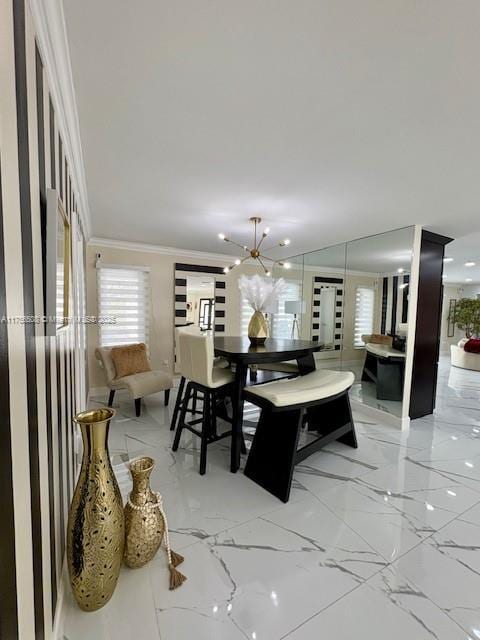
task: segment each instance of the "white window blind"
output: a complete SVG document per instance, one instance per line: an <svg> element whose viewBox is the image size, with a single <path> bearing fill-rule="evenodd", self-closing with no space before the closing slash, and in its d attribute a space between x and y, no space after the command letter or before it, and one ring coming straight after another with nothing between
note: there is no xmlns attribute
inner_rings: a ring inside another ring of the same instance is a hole
<svg viewBox="0 0 480 640"><path fill-rule="evenodd" d="M375 293L373 287L359 286L356 290L355 315L354 336L354 348L364 348L365 346L361 336L365 334L370 334L373 332L374 310L374 305Z"/></svg>
<svg viewBox="0 0 480 640"><path fill-rule="evenodd" d="M130 344L143 342L148 344L148 337L150 306L150 293L149 272L145 269L132 267L98 266L97 271L98 312L99 318L113 318L115 323L100 323L100 346L111 346L121 344Z"/></svg>

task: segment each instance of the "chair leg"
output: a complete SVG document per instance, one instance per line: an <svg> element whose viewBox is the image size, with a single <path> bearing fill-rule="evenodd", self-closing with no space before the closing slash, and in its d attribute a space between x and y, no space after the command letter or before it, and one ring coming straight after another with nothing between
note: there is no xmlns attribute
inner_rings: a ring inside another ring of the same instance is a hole
<svg viewBox="0 0 480 640"><path fill-rule="evenodd" d="M202 433L201 440L200 463L200 475L205 475L206 470L207 452L208 438L212 428L211 401L211 394L205 392L204 396L203 409Z"/></svg>
<svg viewBox="0 0 480 640"><path fill-rule="evenodd" d="M135 402L135 409L136 415L138 418L141 414L141 398L136 398L134 402Z"/></svg>
<svg viewBox="0 0 480 640"><path fill-rule="evenodd" d="M197 389L194 389L193 394L192 407L192 411L193 415L195 415L197 411L197 403L198 393Z"/></svg>
<svg viewBox="0 0 480 640"><path fill-rule="evenodd" d="M113 404L113 402L115 394L115 390L110 390L109 395L108 401L108 405L110 408Z"/></svg>
<svg viewBox="0 0 480 640"><path fill-rule="evenodd" d="M211 410L210 417L211 415L211 421L210 434L215 437L218 435L217 430L217 396L215 392L216 391L212 391L209 398L210 402Z"/></svg>
<svg viewBox="0 0 480 640"><path fill-rule="evenodd" d="M262 410L245 468L244 474L265 489L284 502L288 502L296 459L298 440L302 422L301 409L296 409L274 412L268 408Z"/></svg>
<svg viewBox="0 0 480 640"><path fill-rule="evenodd" d="M177 395L174 409L171 422L170 429L172 431L174 431L176 427L177 421L181 406L184 392L185 382L186 382L185 377L182 376L180 382Z"/></svg>
<svg viewBox="0 0 480 640"><path fill-rule="evenodd" d="M170 389L166 389L164 393L164 402L165 406L168 406L169 402L170 394Z"/></svg>
<svg viewBox="0 0 480 640"><path fill-rule="evenodd" d="M190 398L192 391L192 387L191 383L188 383L186 389L183 399L181 403L181 408L180 415L176 429L174 440L172 447L173 452L178 450L178 449L182 432L185 421L187 409Z"/></svg>

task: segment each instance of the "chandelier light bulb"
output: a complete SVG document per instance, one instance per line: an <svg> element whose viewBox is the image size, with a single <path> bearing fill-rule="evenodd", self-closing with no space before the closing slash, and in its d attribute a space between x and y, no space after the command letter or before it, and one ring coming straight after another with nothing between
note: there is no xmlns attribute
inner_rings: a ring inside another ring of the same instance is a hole
<svg viewBox="0 0 480 640"><path fill-rule="evenodd" d="M291 267L291 263L287 262L283 263L283 268L286 269L290 269Z"/></svg>
<svg viewBox="0 0 480 640"><path fill-rule="evenodd" d="M474 267L476 263L473 261L468 261L466 262L465 262L464 266L467 267Z"/></svg>
<svg viewBox="0 0 480 640"><path fill-rule="evenodd" d="M271 272L270 271L266 271L265 274L268 278L269 277L271 276Z"/></svg>
<svg viewBox="0 0 480 640"><path fill-rule="evenodd" d="M241 264L241 260L240 259L236 259L235 261L235 265L239 265Z"/></svg>
<svg viewBox="0 0 480 640"><path fill-rule="evenodd" d="M221 233L220 234L219 232L218 237L220 240L225 240L225 234Z"/></svg>
<svg viewBox="0 0 480 640"><path fill-rule="evenodd" d="M264 236L267 236L269 234L270 230L270 228L268 227L266 227L263 233Z"/></svg>
<svg viewBox="0 0 480 640"><path fill-rule="evenodd" d="M229 269L230 271L229 267L225 267L223 270L223 271L225 274L229 273Z"/></svg>

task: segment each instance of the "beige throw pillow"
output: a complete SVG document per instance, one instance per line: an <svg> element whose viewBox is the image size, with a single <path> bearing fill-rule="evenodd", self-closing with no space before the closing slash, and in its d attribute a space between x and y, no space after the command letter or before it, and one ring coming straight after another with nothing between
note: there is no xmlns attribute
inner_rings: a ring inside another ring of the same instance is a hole
<svg viewBox="0 0 480 640"><path fill-rule="evenodd" d="M147 357L146 346L144 343L114 347L111 350L111 355L116 371L116 377L120 378L142 372L151 371L151 367Z"/></svg>

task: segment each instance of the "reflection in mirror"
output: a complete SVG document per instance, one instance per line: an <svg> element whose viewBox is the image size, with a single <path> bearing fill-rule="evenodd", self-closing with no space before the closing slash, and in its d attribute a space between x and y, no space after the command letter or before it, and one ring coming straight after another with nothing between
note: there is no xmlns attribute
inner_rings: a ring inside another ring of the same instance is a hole
<svg viewBox="0 0 480 640"><path fill-rule="evenodd" d="M272 272L272 277L276 279L283 278L287 285L286 289L282 293L279 298L276 312L269 315L268 319L270 327L270 335L275 338L280 338L289 339L301 337L301 319L304 306L302 298L303 280L303 255L287 259L290 268L286 269L279 265L274 265Z"/></svg>
<svg viewBox="0 0 480 640"><path fill-rule="evenodd" d="M304 286L306 309L303 319L303 337L319 343L320 351L315 355L317 368L337 369L341 368L342 358L344 310L345 266L345 244L340 244L304 255Z"/></svg>
<svg viewBox="0 0 480 640"><path fill-rule="evenodd" d="M193 324L200 327L201 331L208 331L212 330L214 326L215 308L215 286L214 277L207 275L191 276L187 276L187 287L186 320L186 324Z"/></svg>
<svg viewBox="0 0 480 640"><path fill-rule="evenodd" d="M398 418L407 415L408 408L402 407L406 353L409 288L413 241L413 226L347 243L347 257L346 308L344 324L343 367L355 372L356 380L351 392L352 402L382 410Z"/></svg>

